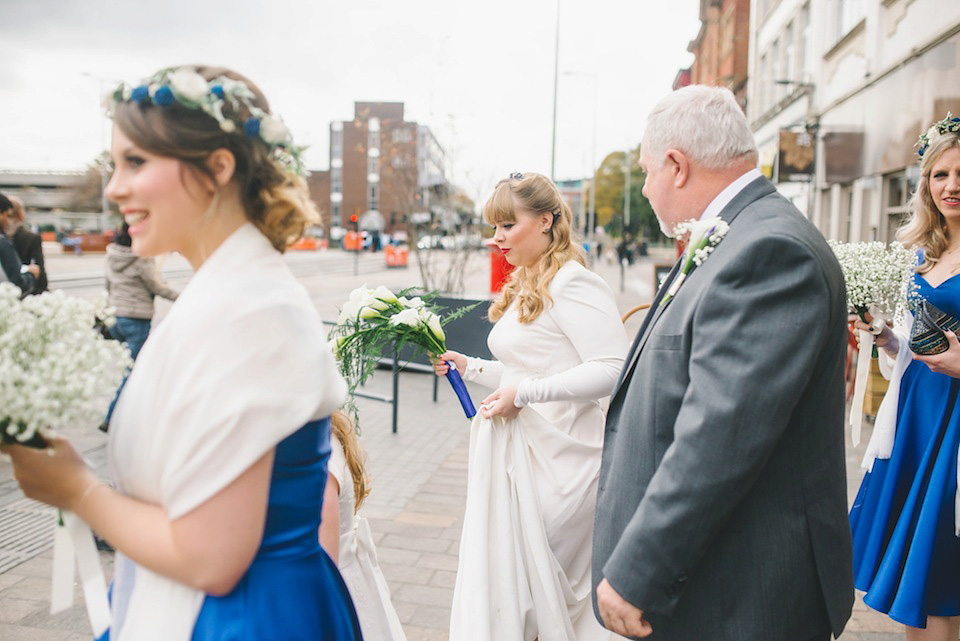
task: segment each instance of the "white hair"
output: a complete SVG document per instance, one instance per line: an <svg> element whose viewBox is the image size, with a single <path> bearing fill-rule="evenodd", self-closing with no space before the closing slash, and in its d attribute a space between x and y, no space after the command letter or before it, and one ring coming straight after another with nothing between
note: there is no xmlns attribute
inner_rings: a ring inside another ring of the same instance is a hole
<svg viewBox="0 0 960 641"><path fill-rule="evenodd" d="M676 149L684 153L690 160L710 169L725 169L736 163L746 160L757 161L757 147L745 116L729 89L702 85L690 85L673 92L660 100L648 117L642 145L642 152L655 163L662 163L668 149Z"/></svg>

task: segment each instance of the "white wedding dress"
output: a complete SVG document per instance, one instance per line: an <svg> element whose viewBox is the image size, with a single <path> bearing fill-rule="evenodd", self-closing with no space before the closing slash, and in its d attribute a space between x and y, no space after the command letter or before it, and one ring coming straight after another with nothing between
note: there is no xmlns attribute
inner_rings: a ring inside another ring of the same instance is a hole
<svg viewBox="0 0 960 641"><path fill-rule="evenodd" d="M355 512L355 494L353 481L342 445L335 435L331 434L331 454L327 472L336 479L340 488L338 505L340 517L339 559L338 566L353 600L364 639L379 641L407 641L395 609L392 605L389 588L379 566L373 536L367 519Z"/></svg>
<svg viewBox="0 0 960 641"><path fill-rule="evenodd" d="M469 358L465 378L491 387L518 386L517 404L525 406L515 419L483 419L478 412L471 426L467 499L451 619L450 640L582 641L607 640L612 636L596 622L591 603L591 555L594 514L605 418L599 400L612 392L627 351L627 340L610 288L596 275L572 260L562 267L548 288L553 300L533 323L521 324L512 305L489 333L488 344L497 361Z"/></svg>

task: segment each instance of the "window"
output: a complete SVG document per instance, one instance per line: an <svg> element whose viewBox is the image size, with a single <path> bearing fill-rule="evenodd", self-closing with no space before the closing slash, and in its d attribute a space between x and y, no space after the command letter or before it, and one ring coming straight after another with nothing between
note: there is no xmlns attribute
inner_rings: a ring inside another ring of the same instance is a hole
<svg viewBox="0 0 960 641"><path fill-rule="evenodd" d="M378 210L378 197L379 193L378 186L375 184L369 186L368 193L368 210Z"/></svg>
<svg viewBox="0 0 960 641"><path fill-rule="evenodd" d="M331 169L331 193L337 193L342 192L342 168L335 167Z"/></svg>
<svg viewBox="0 0 960 641"><path fill-rule="evenodd" d="M797 58L797 75L796 80L802 82L806 81L806 59L807 45L810 36L809 21L809 4L805 4L801 10L799 21L800 36L797 45L796 60Z"/></svg>
<svg viewBox="0 0 960 641"><path fill-rule="evenodd" d="M374 156L370 156L372 157L368 157L368 174L377 174L379 169L378 161L378 157Z"/></svg>
<svg viewBox="0 0 960 641"><path fill-rule="evenodd" d="M792 22L787 27L783 38L782 63L779 79L791 80L798 83L801 79L797 74L795 57L794 26ZM797 85L790 85L786 87L788 93L795 89Z"/></svg>
<svg viewBox="0 0 960 641"><path fill-rule="evenodd" d="M370 131L368 134L368 149L379 149L380 143L380 135L379 131Z"/></svg>
<svg viewBox="0 0 960 641"><path fill-rule="evenodd" d="M886 225L886 229L880 231L882 237L888 242L895 240L897 229L906 221L910 213L909 204L911 196L915 192L919 176L917 171L901 171L884 177L884 215L881 221L881 225Z"/></svg>
<svg viewBox="0 0 960 641"><path fill-rule="evenodd" d="M393 130L392 135L392 139L393 143L408 143L412 141L412 134L410 130L406 128L398 128Z"/></svg>
<svg viewBox="0 0 960 641"><path fill-rule="evenodd" d="M331 223L339 226L341 223L341 208L340 204L333 204L332 207L331 219Z"/></svg>
<svg viewBox="0 0 960 641"><path fill-rule="evenodd" d="M331 131L331 158L342 158L343 152L343 134L342 130L335 129Z"/></svg>
<svg viewBox="0 0 960 641"><path fill-rule="evenodd" d="M840 40L858 24L864 17L865 13L865 9L863 0L837 0L836 5L836 30L835 39Z"/></svg>

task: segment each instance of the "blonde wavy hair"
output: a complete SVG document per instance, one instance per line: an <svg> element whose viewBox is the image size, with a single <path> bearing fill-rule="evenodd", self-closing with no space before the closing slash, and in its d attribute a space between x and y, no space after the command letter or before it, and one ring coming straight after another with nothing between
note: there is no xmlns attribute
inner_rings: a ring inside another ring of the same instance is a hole
<svg viewBox="0 0 960 641"><path fill-rule="evenodd" d="M544 310L548 302L552 303L548 288L558 270L567 262L573 260L582 265L586 264L584 251L572 241L572 211L553 182L542 174L528 173L524 174L514 174L498 183L493 193L484 206L483 215L486 222L491 225L516 221L518 216L540 216L544 214L553 214L553 222L548 232L550 241L548 247L533 266L527 267L518 266L513 269L498 299L490 306L489 317L492 322L498 321L515 300L520 323L532 323Z"/></svg>
<svg viewBox="0 0 960 641"><path fill-rule="evenodd" d="M347 415L339 411L335 411L331 417L331 432L338 440L343 448L348 469L350 473L354 488L354 512L358 511L361 505L370 492L367 476L364 465L365 457L361 447L354 427Z"/></svg>
<svg viewBox="0 0 960 641"><path fill-rule="evenodd" d="M235 156L236 164L233 180L238 186L246 216L270 241L277 250L282 252L302 236L307 226L319 222L319 212L310 198L306 181L275 160L266 144L244 133L242 123L251 116L246 106L226 103L223 110L225 116L239 124L234 132L225 132L214 118L199 109L191 109L177 103L162 107L146 102L124 101L116 105L113 117L115 123L134 144L148 152L178 159L186 169L213 179L212 171L206 164L207 157L217 149L225 148ZM188 66L208 81L223 76L243 82L254 94L253 105L270 113L269 103L257 86L241 74L222 67Z"/></svg>
<svg viewBox="0 0 960 641"><path fill-rule="evenodd" d="M929 181L933 166L948 149L960 147L960 133L949 132L940 135L932 141L921 159L921 173L916 190L910 202L911 216L897 231L896 239L909 248L921 248L924 252L924 262L916 269L920 273L926 273L937 263L949 244L948 232L945 220L936 206L930 192Z"/></svg>

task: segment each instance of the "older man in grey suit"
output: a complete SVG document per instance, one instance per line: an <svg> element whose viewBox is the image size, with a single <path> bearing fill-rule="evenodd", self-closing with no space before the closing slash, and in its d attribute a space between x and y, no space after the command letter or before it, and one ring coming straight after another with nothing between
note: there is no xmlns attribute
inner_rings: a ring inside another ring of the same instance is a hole
<svg viewBox="0 0 960 641"><path fill-rule="evenodd" d="M839 635L850 615L853 599L851 541L847 515L843 428L846 303L842 273L823 237L755 168L758 154L745 118L729 90L692 85L663 98L649 117L640 158L647 175L644 189L666 233L684 220L722 218L730 227L708 255L684 275L679 262L659 292L631 350L609 407L597 504L593 560L595 611L607 627L623 635L670 641L814 641Z"/></svg>

